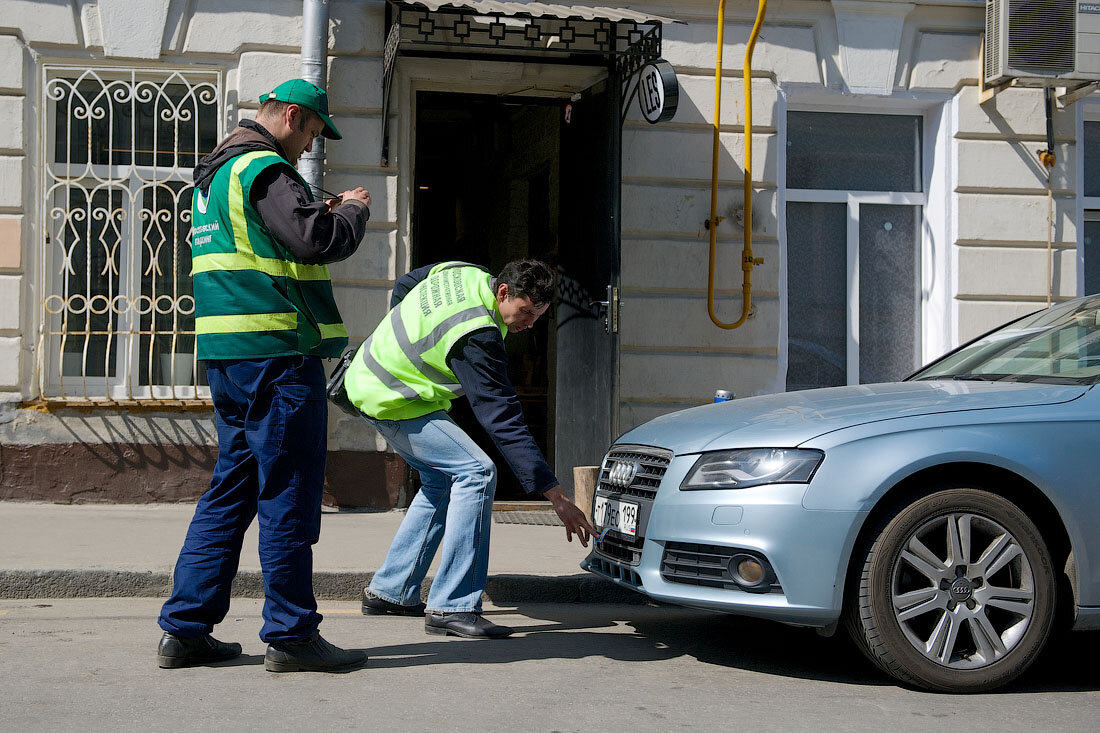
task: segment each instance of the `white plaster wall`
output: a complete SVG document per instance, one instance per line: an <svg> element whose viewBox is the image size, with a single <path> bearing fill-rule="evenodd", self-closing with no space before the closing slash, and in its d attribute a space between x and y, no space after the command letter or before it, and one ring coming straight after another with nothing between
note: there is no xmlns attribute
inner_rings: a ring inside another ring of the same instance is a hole
<svg viewBox="0 0 1100 733"><path fill-rule="evenodd" d="M72 2L68 0L52 0L45 2L38 0L0 0L0 23L3 27L17 29L24 40L31 43L41 43L56 46L73 46L83 42L77 23L77 13Z"/></svg>
<svg viewBox="0 0 1100 733"><path fill-rule="evenodd" d="M21 366L23 362L23 339L18 336L0 337L0 389L18 389L21 375Z"/></svg>
<svg viewBox="0 0 1100 733"><path fill-rule="evenodd" d="M0 403L19 399L25 379L27 360L24 345L31 343L23 338L27 279L23 275L25 265L23 251L26 235L25 218L28 170L26 157L28 108L26 94L27 73L25 44L14 35L0 35L0 268L6 274L0 275L0 394ZM23 6L6 8L0 3L0 17L8 17L5 12L27 12Z"/></svg>
<svg viewBox="0 0 1100 733"><path fill-rule="evenodd" d="M302 35L302 3L295 0L193 0L193 9L183 51L189 54L235 55L247 48L284 48L299 52Z"/></svg>
<svg viewBox="0 0 1100 733"><path fill-rule="evenodd" d="M0 155L0 208L14 210L24 208L24 169L25 157L16 155Z"/></svg>
<svg viewBox="0 0 1100 733"><path fill-rule="evenodd" d="M23 285L23 277L16 275L0 275L0 331L9 332L17 332L20 327L20 303Z"/></svg>
<svg viewBox="0 0 1100 733"><path fill-rule="evenodd" d="M15 35L0 35L0 269L6 274L0 275L0 411L3 403L20 400L28 363L23 335L28 278L23 276L25 264L24 249L27 232L25 221L27 182L27 121L29 112L26 94L28 76L25 43ZM0 4L0 17L11 18L8 12L26 13L27 7Z"/></svg>
<svg viewBox="0 0 1100 733"><path fill-rule="evenodd" d="M25 145L24 124L24 98L20 96L0 96L0 149L13 152L22 151Z"/></svg>
<svg viewBox="0 0 1100 733"><path fill-rule="evenodd" d="M673 122L650 127L633 107L624 129L623 204L621 428L671 409L707 401L718 386L745 395L768 389L774 382L779 344L779 221L782 211L779 91L782 86L815 87L843 104L837 28L831 3L800 0L773 3L755 57L753 86L755 211L754 251L766 261L753 271L755 317L737 331L724 331L710 324L706 303L711 132L716 34L713 2L638 2L635 7L689 21L664 27L664 54L680 75L680 109ZM982 8L919 3L904 19L896 70L897 93L956 93L957 120L951 148L957 170L949 194L957 269L951 294L959 340L1043 302L1046 247L1046 184L1032 159L1045 134L1041 92L1013 89L982 108L974 85ZM383 2L330 2L329 89L332 112L347 138L327 145L325 188L337 191L364 184L375 198L367 235L356 256L332 267L337 298L353 339L364 338L384 313L391 282L408 267L411 106L412 89L434 84L471 91L498 89L502 79L520 86L547 73L526 64L453 63L439 79L410 63L395 82L391 113L391 164L380 165ZM37 216L33 196L37 104L26 59L99 59L106 42L98 4L86 0L43 2L0 0L0 17L23 38L0 34L0 216L24 216L23 237L31 241ZM212 65L224 69L229 124L254 113L259 94L298 72L302 4L296 0L170 0L163 22L163 63ZM719 228L718 314L727 321L740 316L740 232L731 221L740 204L744 129L741 65L755 4L730 4L725 32L719 214L729 217ZM1064 297L1074 291L1076 171L1072 114L1060 113L1056 121L1059 161L1053 181L1056 195L1055 296ZM20 330L0 333L0 384L29 390L27 360L15 377L3 375L27 353ZM378 446L373 434L335 416L332 429L335 447ZM14 275L28 303L33 260ZM144 4L131 0L135 16Z"/></svg>
<svg viewBox="0 0 1100 733"><path fill-rule="evenodd" d="M0 90L22 94L24 87L24 48L19 38L13 35L0 35Z"/></svg>
<svg viewBox="0 0 1100 733"><path fill-rule="evenodd" d="M663 55L677 70L680 98L674 120L654 126L643 121L637 108L630 109L623 133L622 251L619 398L621 431L663 413L713 400L714 389L731 389L743 396L768 390L775 380L779 324L778 169L778 89L773 77L817 85L823 81L814 26L819 18L813 14L766 29L754 55L753 104L754 254L766 260L752 272L755 315L737 330L720 330L709 319L707 298L710 212L716 36L713 12L684 12L679 13L690 25L663 26ZM718 215L726 217L717 230L716 312L721 321L732 322L741 316L741 253L744 235L734 221L743 208L745 116L742 60L751 25L743 9L730 7L725 31L719 166Z"/></svg>

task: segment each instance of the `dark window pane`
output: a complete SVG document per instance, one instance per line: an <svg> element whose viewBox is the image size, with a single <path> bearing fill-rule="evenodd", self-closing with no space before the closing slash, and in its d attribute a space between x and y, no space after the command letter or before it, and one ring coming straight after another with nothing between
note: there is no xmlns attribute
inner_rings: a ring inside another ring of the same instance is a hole
<svg viewBox="0 0 1100 733"><path fill-rule="evenodd" d="M814 112L792 112L788 114L787 147L787 180L789 188L870 191L918 192L922 190L921 152L922 146L922 120L921 116L857 114Z"/></svg>
<svg viewBox="0 0 1100 733"><path fill-rule="evenodd" d="M789 202L787 206L788 314L788 362L787 387L789 391L847 384L846 248L847 205L838 204Z"/></svg>
<svg viewBox="0 0 1100 733"><path fill-rule="evenodd" d="M127 82L84 79L78 83L75 79L54 79L49 84L50 96L55 99L55 132L54 163L128 165L133 162L131 152L131 106L129 102L119 102L130 95Z"/></svg>
<svg viewBox="0 0 1100 733"><path fill-rule="evenodd" d="M1084 122L1084 196L1100 196L1100 122Z"/></svg>
<svg viewBox="0 0 1100 733"><path fill-rule="evenodd" d="M1088 221L1088 215L1092 212L1087 212L1084 227L1084 277L1083 290L1084 294L1091 294L1100 293L1100 221Z"/></svg>
<svg viewBox="0 0 1100 733"><path fill-rule="evenodd" d="M859 208L859 332L860 338L859 361L860 383L870 383L901 380L918 368L918 261L921 206L861 204Z"/></svg>
<svg viewBox="0 0 1100 733"><path fill-rule="evenodd" d="M189 237L192 187L179 182L150 184L143 188L138 216L141 223L141 294L153 307L140 316L138 379L141 385L191 385L196 374L193 368L194 334L193 295L191 273L191 251Z"/></svg>
<svg viewBox="0 0 1100 733"><path fill-rule="evenodd" d="M125 191L114 187L97 189L93 194L82 188L69 189L65 223L58 234L57 243L61 264L59 275L65 306L60 315L60 330L64 332L61 347L64 376L102 377L115 375L115 359L118 349L115 312L111 306L118 292L119 278L118 242L127 217Z"/></svg>
<svg viewBox="0 0 1100 733"><path fill-rule="evenodd" d="M49 95L55 101L54 162L75 164L132 165L192 168L197 164L196 149L199 157L211 151L217 142L217 100L211 85L164 84L153 82L88 78L81 80L59 78L49 81Z"/></svg>

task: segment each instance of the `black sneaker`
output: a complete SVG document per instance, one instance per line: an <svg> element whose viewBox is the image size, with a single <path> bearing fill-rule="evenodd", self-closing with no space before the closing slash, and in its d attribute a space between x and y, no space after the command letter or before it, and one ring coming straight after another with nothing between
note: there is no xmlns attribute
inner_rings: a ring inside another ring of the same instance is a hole
<svg viewBox="0 0 1100 733"><path fill-rule="evenodd" d="M205 664L224 661L238 657L242 652L241 644L220 642L208 634L197 638L187 638L165 632L160 640L157 651L157 660L160 668L180 668L198 664Z"/></svg>
<svg viewBox="0 0 1100 733"><path fill-rule="evenodd" d="M469 638L504 638L515 632L513 628L495 624L483 617L481 613L466 612L450 613L428 612L425 618L425 631L430 634L451 635Z"/></svg>
<svg viewBox="0 0 1100 733"><path fill-rule="evenodd" d="M302 640L269 643L265 658L265 669L272 672L318 671L322 672L354 669L364 664L368 658L364 652L340 649L323 639L317 631L311 636Z"/></svg>
<svg viewBox="0 0 1100 733"><path fill-rule="evenodd" d="M371 594L365 589L362 596L361 610L364 615L386 615L409 616L424 616L425 604L405 605L397 604Z"/></svg>

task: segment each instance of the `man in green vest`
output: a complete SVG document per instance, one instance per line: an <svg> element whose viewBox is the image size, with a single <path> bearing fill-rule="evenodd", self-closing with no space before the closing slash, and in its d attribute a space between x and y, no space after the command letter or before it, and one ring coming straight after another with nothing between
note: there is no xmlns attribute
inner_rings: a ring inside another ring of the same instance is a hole
<svg viewBox="0 0 1100 733"><path fill-rule="evenodd" d="M365 614L422 615L426 606L420 600L422 582L439 547L443 557L428 598L425 625L427 633L480 638L499 638L512 634L511 628L494 624L482 616L482 594L486 585L492 501L496 483L496 466L473 440L446 415L452 400L462 393L528 493L545 495L563 522L569 542L575 533L584 547L594 529L579 508L564 494L526 425L516 392L509 380L503 335L528 329L548 308L554 293L554 273L546 264L535 259L509 262L495 278L482 267L459 262L446 262L412 271L396 282L389 313L357 352L343 379L348 399L421 477L422 486L409 507L382 566L364 592L362 607Z"/></svg>
<svg viewBox="0 0 1100 733"><path fill-rule="evenodd" d="M199 501L175 569L172 595L162 608L158 623L164 631L157 653L159 666L173 668L226 660L241 654L241 645L214 640L210 632L226 615L244 535L253 518L259 516L259 552L265 591L261 637L268 645L264 666L270 671L325 671L357 667L366 661L365 653L339 649L322 638L312 583L312 546L318 539L326 455L327 409L322 358L340 356L348 338L334 299L327 264L353 255L365 232L370 196L362 187L346 191L338 198L318 202L293 166L318 135L338 140L342 137L328 115L327 92L307 81L295 78L261 97L256 121L244 120L194 170L192 253L198 359L204 360L216 417L219 451L209 490Z"/></svg>

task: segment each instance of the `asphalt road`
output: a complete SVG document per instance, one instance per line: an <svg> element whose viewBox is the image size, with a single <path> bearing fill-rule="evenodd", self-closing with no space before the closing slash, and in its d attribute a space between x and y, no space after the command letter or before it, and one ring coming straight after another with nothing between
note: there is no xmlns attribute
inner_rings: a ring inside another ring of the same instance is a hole
<svg viewBox="0 0 1100 733"><path fill-rule="evenodd" d="M967 696L929 694L899 687L875 671L844 638L822 639L809 630L670 607L536 604L488 610L495 621L518 627L516 636L495 642L426 636L419 619L363 617L354 603L322 603L324 635L336 644L367 650L372 658L365 668L345 674L274 674L263 671L259 600L237 600L215 635L244 644L244 656L219 666L161 671L155 665L157 599L0 601L0 731L102 730L129 731L224 730L519 731L826 730L905 730L1096 731L1100 728L1100 634L1075 634L1057 643L1031 674L1001 693Z"/></svg>

